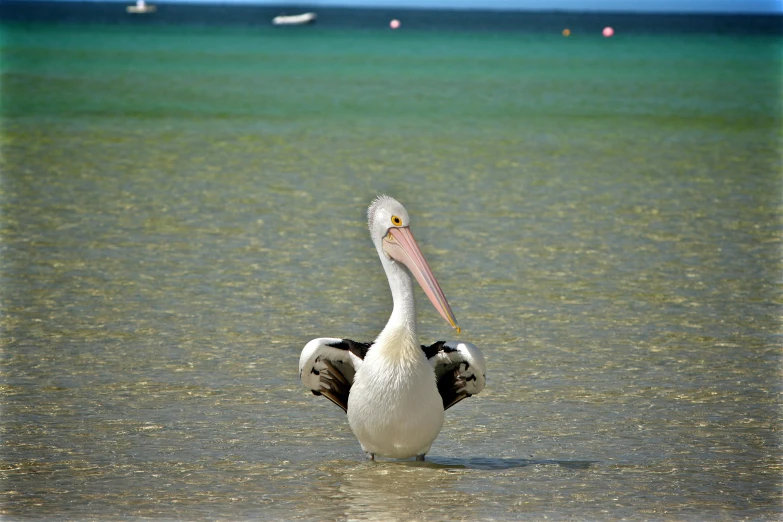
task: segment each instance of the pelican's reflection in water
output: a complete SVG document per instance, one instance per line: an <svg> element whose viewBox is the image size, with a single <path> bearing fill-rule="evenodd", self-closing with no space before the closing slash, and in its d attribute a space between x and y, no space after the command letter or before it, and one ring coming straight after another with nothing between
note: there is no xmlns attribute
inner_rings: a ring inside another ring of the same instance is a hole
<svg viewBox="0 0 783 522"><path fill-rule="evenodd" d="M457 508L461 518L476 519L471 515L472 507L478 504L473 495L455 487L467 470L422 463L392 461L392 462L367 463L344 471L339 489L345 503L345 517L349 520L376 520L385 522L419 520L423 517L437 519L452 519Z"/></svg>
<svg viewBox="0 0 783 522"><path fill-rule="evenodd" d="M428 519L481 519L481 505L487 500L481 487L471 492L479 475L532 466L556 466L574 471L589 469L596 461L540 460L477 457L464 459L434 456L429 462L397 461L366 462L337 471L335 466L330 471L330 503L336 501L344 504L339 511L349 520L402 521Z"/></svg>

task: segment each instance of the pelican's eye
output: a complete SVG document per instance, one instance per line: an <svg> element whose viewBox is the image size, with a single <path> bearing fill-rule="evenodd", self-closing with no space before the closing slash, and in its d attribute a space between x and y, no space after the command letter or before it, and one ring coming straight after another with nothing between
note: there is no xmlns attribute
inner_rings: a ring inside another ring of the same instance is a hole
<svg viewBox="0 0 783 522"><path fill-rule="evenodd" d="M392 224L396 227L402 226L402 219L399 217L395 215L394 214L391 218L391 220Z"/></svg>

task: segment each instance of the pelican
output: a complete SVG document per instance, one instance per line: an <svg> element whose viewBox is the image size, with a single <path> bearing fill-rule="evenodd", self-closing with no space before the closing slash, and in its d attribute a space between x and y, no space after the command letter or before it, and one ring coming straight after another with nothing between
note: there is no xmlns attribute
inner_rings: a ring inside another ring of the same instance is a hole
<svg viewBox="0 0 783 522"><path fill-rule="evenodd" d="M346 412L350 427L370 460L374 460L376 455L398 459L414 457L422 462L443 425L444 411L465 398L480 392L485 386L485 365L482 353L472 343L456 341L438 341L428 346L420 345L417 334L413 282L415 278L437 311L460 334L460 328L445 296L423 256L410 229L410 218L404 206L391 197L383 195L376 198L367 210L370 234L389 282L393 300L393 309L387 324L373 342L365 343L342 338L318 338L306 343L298 363L301 382L316 395L324 396Z"/></svg>

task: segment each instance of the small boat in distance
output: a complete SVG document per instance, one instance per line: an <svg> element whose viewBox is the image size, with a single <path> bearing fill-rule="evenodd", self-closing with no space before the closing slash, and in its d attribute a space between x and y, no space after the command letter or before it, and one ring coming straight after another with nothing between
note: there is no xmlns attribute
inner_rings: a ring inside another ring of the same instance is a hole
<svg viewBox="0 0 783 522"><path fill-rule="evenodd" d="M312 12L307 12L302 14L292 15L280 15L275 17L272 21L273 25L302 25L314 23L317 17L316 13Z"/></svg>
<svg viewBox="0 0 783 522"><path fill-rule="evenodd" d="M135 5L127 6L126 9L127 12L133 14L141 14L152 13L157 10L157 6L147 4L145 0L137 0Z"/></svg>

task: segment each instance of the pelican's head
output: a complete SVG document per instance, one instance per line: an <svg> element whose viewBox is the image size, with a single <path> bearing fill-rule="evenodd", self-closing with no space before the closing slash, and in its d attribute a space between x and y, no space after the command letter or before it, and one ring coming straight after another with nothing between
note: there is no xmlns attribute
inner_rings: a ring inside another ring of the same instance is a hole
<svg viewBox="0 0 783 522"><path fill-rule="evenodd" d="M398 263L407 268L417 281L441 316L459 333L460 328L447 300L423 256L416 242L410 229L410 218L405 208L395 199L385 195L381 195L374 200L368 209L368 225L372 239L381 256L393 263Z"/></svg>

